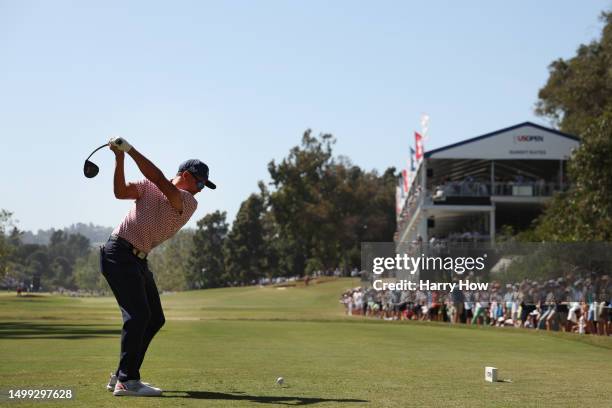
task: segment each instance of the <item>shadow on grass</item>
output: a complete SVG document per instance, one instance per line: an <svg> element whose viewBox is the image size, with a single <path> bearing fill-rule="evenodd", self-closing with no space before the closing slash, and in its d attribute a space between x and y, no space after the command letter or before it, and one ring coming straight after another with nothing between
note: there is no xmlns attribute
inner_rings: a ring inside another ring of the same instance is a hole
<svg viewBox="0 0 612 408"><path fill-rule="evenodd" d="M45 296L41 295L28 293L26 294L24 294L16 296L18 298L42 298Z"/></svg>
<svg viewBox="0 0 612 408"><path fill-rule="evenodd" d="M100 328L105 324L62 324L42 323L20 322L2 322L0 325L0 339L78 339L108 337L116 337L120 335L121 331L116 324L112 324L116 328Z"/></svg>
<svg viewBox="0 0 612 408"><path fill-rule="evenodd" d="M367 403L367 400L355 399L339 399L317 398L290 396L263 396L247 395L241 392L225 393L206 391L164 391L163 397L168 398L185 398L211 400L224 400L243 401L255 403L287 405L296 406L330 402L339 403ZM173 393L185 395L167 395Z"/></svg>

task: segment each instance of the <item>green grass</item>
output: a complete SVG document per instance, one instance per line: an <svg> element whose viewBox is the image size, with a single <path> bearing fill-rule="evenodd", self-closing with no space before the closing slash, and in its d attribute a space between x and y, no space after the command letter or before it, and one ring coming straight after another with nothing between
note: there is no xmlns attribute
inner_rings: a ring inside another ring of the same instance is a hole
<svg viewBox="0 0 612 408"><path fill-rule="evenodd" d="M119 350L120 314L113 298L72 298L55 296L17 297L13 294L0 295L0 388L73 388L77 394L75 400L62 403L44 402L44 407L67 406L101 407L112 406L146 407L205 406L212 407L302 405L317 407L612 407L612 339L508 329L452 327L442 324L392 322L345 317L337 298L343 289L358 285L357 281L345 279L312 286L282 289L253 287L186 292L161 296L168 321L152 344L142 369L143 379L165 388L165 397L142 399L112 397L104 388L109 372L115 368ZM498 366L501 378L509 378L513 382L489 384L484 381L485 365ZM40 406L41 402L0 402L0 406ZM281 388L274 383L279 375L287 381Z"/></svg>

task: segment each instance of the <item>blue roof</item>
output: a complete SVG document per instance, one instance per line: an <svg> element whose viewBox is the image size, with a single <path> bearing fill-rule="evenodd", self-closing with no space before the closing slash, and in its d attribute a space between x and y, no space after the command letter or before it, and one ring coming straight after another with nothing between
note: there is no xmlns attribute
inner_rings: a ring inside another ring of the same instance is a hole
<svg viewBox="0 0 612 408"><path fill-rule="evenodd" d="M448 149L453 148L498 135L498 134L513 130L525 126L530 126L568 138L577 141L581 140L578 137L550 128L543 126L528 121L522 123L499 130L462 141L442 147L429 151L425 151L425 158L429 158L432 154L440 152Z"/></svg>

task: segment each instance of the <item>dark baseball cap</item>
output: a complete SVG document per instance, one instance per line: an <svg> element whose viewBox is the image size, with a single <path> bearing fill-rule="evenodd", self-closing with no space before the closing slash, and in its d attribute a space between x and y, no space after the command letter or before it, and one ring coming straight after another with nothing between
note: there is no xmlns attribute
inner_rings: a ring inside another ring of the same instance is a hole
<svg viewBox="0 0 612 408"><path fill-rule="evenodd" d="M182 163L179 167L178 172L181 173L185 171L189 171L193 175L199 180L204 182L206 186L211 189L216 189L216 184L215 184L209 180L209 169L207 165L201 161L197 159L191 159Z"/></svg>

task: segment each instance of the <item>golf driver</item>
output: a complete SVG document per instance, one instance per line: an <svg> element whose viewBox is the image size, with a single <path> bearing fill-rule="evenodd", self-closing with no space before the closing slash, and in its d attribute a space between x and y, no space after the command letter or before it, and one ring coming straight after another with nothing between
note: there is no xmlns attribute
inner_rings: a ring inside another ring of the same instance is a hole
<svg viewBox="0 0 612 408"><path fill-rule="evenodd" d="M99 167L95 164L93 162L89 161L89 159L94 153L103 148L108 146L108 143L106 143L97 148L89 155L85 161L83 170L85 177L89 178L93 178L97 175L99 171Z"/></svg>

